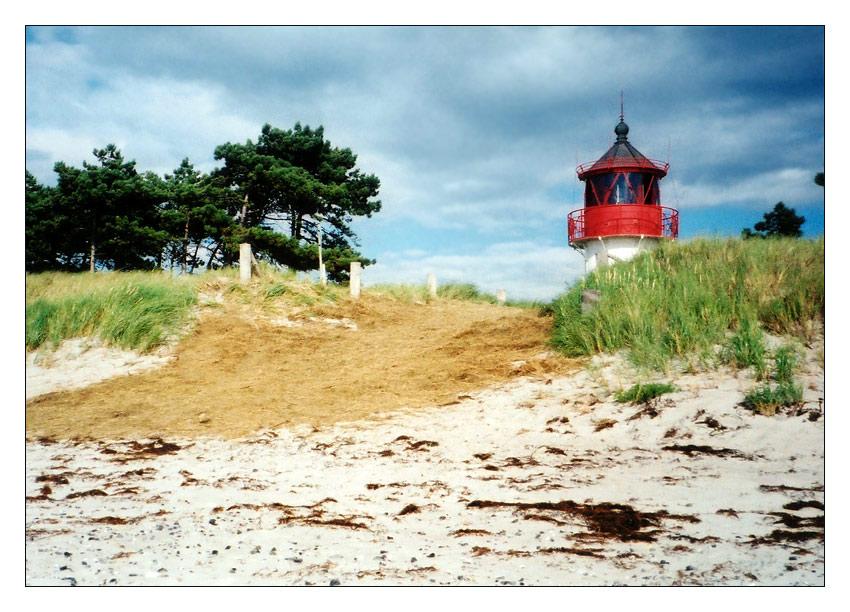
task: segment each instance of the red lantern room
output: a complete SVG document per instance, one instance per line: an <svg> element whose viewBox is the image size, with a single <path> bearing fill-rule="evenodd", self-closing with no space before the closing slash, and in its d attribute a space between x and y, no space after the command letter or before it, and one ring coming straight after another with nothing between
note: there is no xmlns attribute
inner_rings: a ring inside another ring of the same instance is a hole
<svg viewBox="0 0 850 612"><path fill-rule="evenodd" d="M620 114L620 121L615 128L616 142L601 158L594 162L579 165L577 169L578 179L585 182L584 208L571 212L568 217L568 236L570 245L585 254L587 272L598 266L607 265L610 260L628 260L641 249L654 247L660 239L676 239L678 235L678 210L661 206L660 180L666 176L670 164L645 158L628 140L629 128Z"/></svg>

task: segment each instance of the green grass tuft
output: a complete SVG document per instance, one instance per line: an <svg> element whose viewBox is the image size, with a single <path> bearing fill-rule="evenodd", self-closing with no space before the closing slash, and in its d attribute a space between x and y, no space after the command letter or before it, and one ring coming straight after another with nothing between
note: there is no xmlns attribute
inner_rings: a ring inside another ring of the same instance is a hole
<svg viewBox="0 0 850 612"><path fill-rule="evenodd" d="M641 384L639 383L624 391L619 391L615 393L615 400L620 403L628 403L641 404L649 401L664 394L674 392L677 390L673 385L665 383L653 383Z"/></svg>
<svg viewBox="0 0 850 612"><path fill-rule="evenodd" d="M774 415L779 408L799 405L802 401L802 386L791 382L784 382L774 386L767 384L761 386L748 393L743 402L744 406L769 417Z"/></svg>
<svg viewBox="0 0 850 612"><path fill-rule="evenodd" d="M773 371L771 378L775 384L767 382L749 392L743 402L744 406L765 415L774 415L779 408L796 406L802 403L803 395L802 386L794 381L794 374L799 365L799 357L797 349L791 345L787 345L775 350L773 362Z"/></svg>

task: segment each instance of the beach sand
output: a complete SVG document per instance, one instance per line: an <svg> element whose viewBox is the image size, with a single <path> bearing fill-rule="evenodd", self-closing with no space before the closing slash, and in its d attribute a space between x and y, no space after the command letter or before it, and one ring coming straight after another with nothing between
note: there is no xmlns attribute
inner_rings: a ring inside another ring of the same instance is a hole
<svg viewBox="0 0 850 612"><path fill-rule="evenodd" d="M739 406L746 392L757 384L750 373L723 370L670 377L678 390L642 406L615 403L611 392L630 386L637 376L617 357L595 358L589 368L572 373L521 378L458 396L454 404L387 413L384 418L315 427L302 425L263 431L237 440L207 436L61 441L29 435L26 445L26 585L824 585L824 437L823 368L810 349L803 380L804 408L767 418Z"/></svg>

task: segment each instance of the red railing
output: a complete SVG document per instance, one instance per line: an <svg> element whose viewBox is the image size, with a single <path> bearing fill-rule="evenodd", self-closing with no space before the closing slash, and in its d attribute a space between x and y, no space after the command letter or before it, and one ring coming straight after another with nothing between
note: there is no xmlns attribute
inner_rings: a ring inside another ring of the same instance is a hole
<svg viewBox="0 0 850 612"><path fill-rule="evenodd" d="M627 168L648 169L661 171L666 174L669 168L669 163L645 158L605 158L592 162L588 162L578 165L576 170L580 178L589 171L595 171L599 170L606 171L617 169Z"/></svg>
<svg viewBox="0 0 850 612"><path fill-rule="evenodd" d="M570 243L591 238L614 236L635 236L660 237L674 239L678 238L679 224L679 214L677 210L665 207L652 205L602 205L573 211L568 216L568 235Z"/></svg>

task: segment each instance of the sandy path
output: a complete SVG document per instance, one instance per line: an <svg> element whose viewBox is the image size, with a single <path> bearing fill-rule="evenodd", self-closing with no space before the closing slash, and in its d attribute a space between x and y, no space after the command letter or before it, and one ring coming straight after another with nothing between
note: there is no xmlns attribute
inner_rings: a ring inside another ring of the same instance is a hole
<svg viewBox="0 0 850 612"><path fill-rule="evenodd" d="M168 437L165 441L27 442L26 584L34 585L390 584L515 585L816 585L824 583L824 460L823 371L811 362L804 381L806 404L803 414L762 417L736 405L754 382L742 374L720 372L677 378L680 390L654 404L656 415L628 406L601 399L627 379L619 363L610 359L604 366L558 378L528 379L465 395L455 404L391 417L382 421L280 429L237 440Z"/></svg>
<svg viewBox="0 0 850 612"><path fill-rule="evenodd" d="M129 377L122 362L117 369L99 354L90 359L65 360L86 365L77 373L94 383L89 371L102 371L110 376L126 373L80 389L36 395L35 391L53 391L30 380L35 371L28 368L27 433L60 439L92 437L96 439L210 435L237 438L265 428L305 424L323 426L340 421L362 420L393 409L439 405L455 401L457 395L504 381L523 373L571 371L577 363L544 352L553 322L534 311L454 301L418 305L365 296L358 302L344 301L309 320L279 320L255 311L240 312L238 303L205 312L192 335L177 346L172 359L160 368ZM72 370L64 377L60 369L55 379L75 378ZM40 379L50 379L50 369Z"/></svg>

